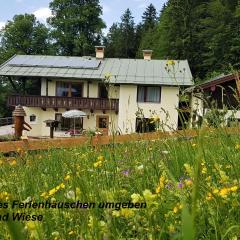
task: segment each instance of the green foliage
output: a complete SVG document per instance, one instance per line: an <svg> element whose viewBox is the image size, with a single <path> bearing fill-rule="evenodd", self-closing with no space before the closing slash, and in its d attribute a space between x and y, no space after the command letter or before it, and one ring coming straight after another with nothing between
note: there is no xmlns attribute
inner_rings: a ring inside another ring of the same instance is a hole
<svg viewBox="0 0 240 240"><path fill-rule="evenodd" d="M135 26L134 19L130 10L128 9L127 9L121 18L121 22L119 23L115 23L112 25L106 38L107 56L112 57L130 58L134 58L136 54L135 31Z"/></svg>
<svg viewBox="0 0 240 240"><path fill-rule="evenodd" d="M236 1L227 1L213 0L209 1L201 0L196 1L182 0L169 0L167 4L162 11L157 29L151 39L158 39L153 41L150 47L154 50L156 58L184 59L188 59L194 76L203 79L209 74L214 71L229 71L229 65L231 65L238 69L240 60L239 55L240 48L239 33L239 3ZM152 42L148 40L147 42Z"/></svg>
<svg viewBox="0 0 240 240"><path fill-rule="evenodd" d="M210 110L204 115L206 116L204 116L207 121L207 122L210 127L214 127L216 128L220 126L226 122L226 118L227 110L220 110L215 108Z"/></svg>
<svg viewBox="0 0 240 240"><path fill-rule="evenodd" d="M87 0L83 1L75 0L53 0L50 4L50 8L52 12L53 16L48 19L48 23L52 26L53 29L51 33L53 38L55 41L55 46L58 54L65 55L72 55L79 56L92 54L94 51L94 46L99 45L102 32L102 30L105 26L105 24L100 16L101 16L102 12L102 8L99 4L99 0Z"/></svg>
<svg viewBox="0 0 240 240"><path fill-rule="evenodd" d="M153 4L150 4L146 9L143 14L142 16L142 20L143 30L153 29L156 26L157 22L157 13L156 9Z"/></svg>
<svg viewBox="0 0 240 240"><path fill-rule="evenodd" d="M15 54L47 54L50 50L49 48L50 46L48 34L48 30L45 25L36 20L36 17L32 14L26 14L22 15L15 15L11 21L8 21L6 25L2 31L0 31L1 40L0 51L0 63L4 62Z"/></svg>

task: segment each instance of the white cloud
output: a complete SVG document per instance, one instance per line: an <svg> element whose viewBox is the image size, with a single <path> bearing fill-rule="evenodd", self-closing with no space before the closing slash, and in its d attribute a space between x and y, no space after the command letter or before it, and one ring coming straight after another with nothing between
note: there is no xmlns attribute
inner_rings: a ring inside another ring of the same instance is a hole
<svg viewBox="0 0 240 240"><path fill-rule="evenodd" d="M49 8L45 7L46 8L42 7L35 11L33 13L39 21L44 22L46 22L46 19L51 16L51 10Z"/></svg>
<svg viewBox="0 0 240 240"><path fill-rule="evenodd" d="M6 22L0 22L0 30L5 26Z"/></svg>
<svg viewBox="0 0 240 240"><path fill-rule="evenodd" d="M16 0L17 3L21 3L25 0Z"/></svg>

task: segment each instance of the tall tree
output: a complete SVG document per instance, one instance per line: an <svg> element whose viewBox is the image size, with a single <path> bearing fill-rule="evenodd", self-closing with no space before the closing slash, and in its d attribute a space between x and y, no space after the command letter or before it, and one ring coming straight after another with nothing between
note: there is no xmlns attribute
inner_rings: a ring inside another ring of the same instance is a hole
<svg viewBox="0 0 240 240"><path fill-rule="evenodd" d="M0 32L1 39L0 46L0 63L6 60L10 57L15 54L47 54L49 51L49 32L45 25L37 21L35 16L31 14L25 14L23 15L15 15L12 21L8 21L6 25Z"/></svg>
<svg viewBox="0 0 240 240"><path fill-rule="evenodd" d="M106 50L106 56L109 57L119 57L123 54L121 53L122 49L122 44L121 39L122 37L120 28L118 23L113 23L113 24L110 28L106 38L105 40Z"/></svg>
<svg viewBox="0 0 240 240"><path fill-rule="evenodd" d="M135 26L134 19L130 10L128 8L121 17L121 22L119 23L114 23L109 30L109 32L106 38L107 56L113 57L130 58L134 58L136 54L135 30Z"/></svg>
<svg viewBox="0 0 240 240"><path fill-rule="evenodd" d="M149 49L153 45L155 40L153 36L154 36L154 32L156 31L156 28L158 21L157 11L153 4L150 4L146 9L143 14L142 17L142 22L137 26L136 37L138 41L136 42L138 51L137 53L137 57L142 57L142 50L145 49Z"/></svg>
<svg viewBox="0 0 240 240"><path fill-rule="evenodd" d="M105 23L103 21L101 17L102 12L102 8L99 4L99 0L54 0L50 3L50 7L53 16L48 19L48 23L53 27L52 35L55 40L55 44L58 52L58 54L69 55L86 55L90 54L94 52L94 46L100 44L99 40L102 33L102 29L105 27Z"/></svg>
<svg viewBox="0 0 240 240"><path fill-rule="evenodd" d="M135 44L135 26L134 19L130 10L131 9L127 9L123 15L122 14L120 26L122 45L122 55L121 57L131 58L135 57L135 53L136 49Z"/></svg>
<svg viewBox="0 0 240 240"><path fill-rule="evenodd" d="M157 11L153 4L150 4L146 9L143 14L142 17L142 24L144 29L147 30L152 29L156 26L157 22Z"/></svg>
<svg viewBox="0 0 240 240"><path fill-rule="evenodd" d="M14 16L13 20L7 22L6 26L0 32L1 39L0 44L0 63L2 63L11 57L15 54L46 54L50 53L50 42L48 33L49 33L48 29L44 25L37 21L34 15L28 14L18 15ZM6 108L6 102L7 96L14 90L10 87L10 83L4 77L0 77L0 116L2 117L11 116L11 110ZM13 79L14 82L22 83ZM33 87L31 82L29 87Z"/></svg>

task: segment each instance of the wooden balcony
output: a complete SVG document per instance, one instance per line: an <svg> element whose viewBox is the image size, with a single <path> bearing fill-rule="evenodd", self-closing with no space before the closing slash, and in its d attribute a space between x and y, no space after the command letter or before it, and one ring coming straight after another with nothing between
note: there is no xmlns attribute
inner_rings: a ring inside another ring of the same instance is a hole
<svg viewBox="0 0 240 240"><path fill-rule="evenodd" d="M60 108L73 109L78 109L101 110L112 110L117 112L119 109L119 101L118 99L114 99L108 100L110 99L94 98L78 98L66 97L44 96L33 96L27 95L23 96L17 95L13 95L8 97L8 106L16 106L20 104L20 105L28 107L39 107L44 109L48 108L52 108L56 109Z"/></svg>

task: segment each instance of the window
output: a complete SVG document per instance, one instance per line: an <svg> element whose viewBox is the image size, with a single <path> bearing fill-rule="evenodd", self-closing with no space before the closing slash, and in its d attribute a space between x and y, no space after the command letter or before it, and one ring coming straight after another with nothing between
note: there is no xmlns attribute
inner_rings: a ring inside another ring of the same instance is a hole
<svg viewBox="0 0 240 240"><path fill-rule="evenodd" d="M36 115L32 114L33 115L30 115L29 119L30 117L30 122L36 122Z"/></svg>
<svg viewBox="0 0 240 240"><path fill-rule="evenodd" d="M82 84L76 83L71 83L71 88L70 86L71 92L71 97L82 97L82 91L83 89Z"/></svg>
<svg viewBox="0 0 240 240"><path fill-rule="evenodd" d="M138 86L137 101L140 102L160 102L161 94L161 87L151 86Z"/></svg>
<svg viewBox="0 0 240 240"><path fill-rule="evenodd" d="M57 82L56 85L56 96L67 97L82 97L83 88L83 84L81 83L76 83L70 82L72 83L62 82Z"/></svg>
<svg viewBox="0 0 240 240"><path fill-rule="evenodd" d="M108 98L108 92L105 85L103 83L99 83L99 98Z"/></svg>
<svg viewBox="0 0 240 240"><path fill-rule="evenodd" d="M108 128L108 116L97 116L97 128L104 129L104 128Z"/></svg>
<svg viewBox="0 0 240 240"><path fill-rule="evenodd" d="M63 118L61 113L56 113L55 116L55 120L59 121L61 123L59 123L57 128L55 129L58 131L68 131L74 129L74 120L69 118ZM83 126L83 118L76 118L75 121L75 130L82 130Z"/></svg>
<svg viewBox="0 0 240 240"><path fill-rule="evenodd" d="M156 126L154 122L152 122L152 120L148 118L136 118L136 132L141 133L150 132L154 132L156 130Z"/></svg>

